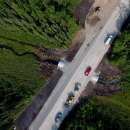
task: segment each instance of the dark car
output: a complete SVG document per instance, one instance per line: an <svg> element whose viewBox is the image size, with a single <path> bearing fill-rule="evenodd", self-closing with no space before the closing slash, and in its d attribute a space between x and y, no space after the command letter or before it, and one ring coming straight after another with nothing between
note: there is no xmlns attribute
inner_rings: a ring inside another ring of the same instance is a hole
<svg viewBox="0 0 130 130"><path fill-rule="evenodd" d="M81 87L81 83L77 83L75 88L74 92L77 93Z"/></svg>
<svg viewBox="0 0 130 130"><path fill-rule="evenodd" d="M85 73L85 74L87 77L92 69L91 67L88 67Z"/></svg>
<svg viewBox="0 0 130 130"><path fill-rule="evenodd" d="M60 112L56 115L55 122L58 122L62 117L62 113Z"/></svg>

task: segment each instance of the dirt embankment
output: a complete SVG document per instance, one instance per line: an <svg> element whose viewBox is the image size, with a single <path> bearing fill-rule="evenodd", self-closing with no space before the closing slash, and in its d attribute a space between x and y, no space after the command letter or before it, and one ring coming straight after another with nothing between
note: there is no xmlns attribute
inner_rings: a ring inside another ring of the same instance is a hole
<svg viewBox="0 0 130 130"><path fill-rule="evenodd" d="M82 26L86 25L85 24L85 22L86 16L87 14L94 2L94 0L88 1L90 0L82 0L75 8L73 14L73 15L76 19L77 23L78 23Z"/></svg>
<svg viewBox="0 0 130 130"><path fill-rule="evenodd" d="M79 49L84 41L86 35L84 29L82 29L78 31L72 41L72 44L67 50L63 51L59 49L53 48L47 48L41 45L42 46L35 46L37 49L36 55L40 57L42 59L44 59L44 61L37 61L37 63L40 67L40 71L45 74L48 78L47 79L47 83L45 87L43 88L32 102L17 119L15 122L17 129L22 129L27 130L33 121L34 121L44 104L46 102L56 85L63 73L61 70L57 69L57 65L51 63L43 62L49 59L57 61L59 61L61 57L64 57L66 61L71 62ZM90 5L87 0L83 0L75 9L74 11L74 15L77 19L80 24L80 25L84 26L86 16L88 12L92 5L92 2ZM27 43L23 43L21 44L25 44Z"/></svg>
<svg viewBox="0 0 130 130"><path fill-rule="evenodd" d="M119 91L120 89L121 91L121 83L114 84L112 85L108 85L102 84L98 82L95 85L91 80L86 86L85 90L81 93L79 100L79 101L87 96L97 96L95 95L102 96L107 96L111 94ZM109 63L109 60L107 56L108 55L108 51L104 56L100 63L99 64L95 71L96 73L100 73L99 76L104 79L107 80L111 80L116 79L122 77L121 73L118 67L114 66Z"/></svg>
<svg viewBox="0 0 130 130"><path fill-rule="evenodd" d="M66 50L64 51L60 49L52 48L47 48L43 46L40 46L36 49L38 49L38 52L40 55L43 54L47 56L48 56L52 57L50 56L58 57L59 60L62 57L64 57L66 61L71 62L75 56L77 52L81 46L84 41L86 36L85 31L86 30L82 29L78 31L72 41L72 45ZM91 0L90 2L87 0L82 0L75 8L73 12L73 15L76 19L77 23L84 27L86 18L86 16L88 13L90 9L94 2L94 0Z"/></svg>

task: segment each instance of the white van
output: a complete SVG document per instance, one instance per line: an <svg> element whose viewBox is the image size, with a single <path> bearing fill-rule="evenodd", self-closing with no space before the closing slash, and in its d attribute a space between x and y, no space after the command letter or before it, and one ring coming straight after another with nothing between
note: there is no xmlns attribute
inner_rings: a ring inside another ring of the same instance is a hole
<svg viewBox="0 0 130 130"><path fill-rule="evenodd" d="M106 45L109 45L111 42L113 38L113 36L111 34L109 37L105 42Z"/></svg>

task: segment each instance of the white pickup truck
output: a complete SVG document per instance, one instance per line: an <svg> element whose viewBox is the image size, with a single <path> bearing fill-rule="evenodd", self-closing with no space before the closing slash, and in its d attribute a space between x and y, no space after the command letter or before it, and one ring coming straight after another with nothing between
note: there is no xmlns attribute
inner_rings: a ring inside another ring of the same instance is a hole
<svg viewBox="0 0 130 130"><path fill-rule="evenodd" d="M106 45L109 45L111 42L113 38L113 36L111 34L105 42Z"/></svg>

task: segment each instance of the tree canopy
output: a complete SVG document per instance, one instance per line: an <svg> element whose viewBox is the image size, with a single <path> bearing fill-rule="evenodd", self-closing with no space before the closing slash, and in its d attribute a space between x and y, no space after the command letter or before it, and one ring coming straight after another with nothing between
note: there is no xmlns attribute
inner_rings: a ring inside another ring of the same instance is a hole
<svg viewBox="0 0 130 130"><path fill-rule="evenodd" d="M76 32L80 27L80 26L76 24L75 18L73 16L73 12L74 8L81 0L0 0L0 62L1 60L0 69L0 128L2 130L11 130L13 125L14 121L17 117L22 111L32 100L42 87L45 85L46 79L45 75L39 72L40 65L37 63L35 58L33 54L36 54L36 44L42 45L48 47L53 47L57 48L66 49L71 43L71 41ZM44 56L41 58L45 58Z"/></svg>
<svg viewBox="0 0 130 130"><path fill-rule="evenodd" d="M112 130L116 129L121 130L128 130L126 129L130 128L130 116L126 114L130 114L130 111L127 113L124 112L122 115L120 112L120 114L112 109L111 105L116 105L114 104L104 105L101 100L100 100L97 98L92 98L87 101L77 110L75 114L70 116L70 120L68 120L64 128L63 127L60 129L65 130ZM125 111L123 107L122 108L121 105L119 110L121 110ZM119 107L117 104L115 107Z"/></svg>
<svg viewBox="0 0 130 130"><path fill-rule="evenodd" d="M76 5L81 1L79 0L31 0L25 1L27 0L8 0L6 1L0 1L0 25L4 27L9 29L11 31L15 31L19 30L22 34L26 33L27 35L31 35L33 34L43 39L43 44L47 46L58 47L64 49L65 49L71 44L71 40L75 33L79 28L73 16L73 10Z"/></svg>
<svg viewBox="0 0 130 130"><path fill-rule="evenodd" d="M66 121L61 125L60 129L65 130L118 130L126 130L130 129L130 102L129 104L130 98L130 29L129 31L130 23L124 32L122 32L121 36L118 36L112 45L112 52L109 60L111 64L112 64L119 67L122 73L124 80L121 84L122 88L122 91L112 95L108 97L97 97L90 99L89 99L77 109L77 111L70 115L67 121Z"/></svg>

